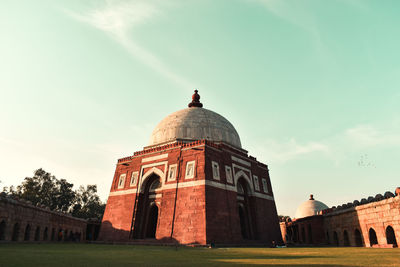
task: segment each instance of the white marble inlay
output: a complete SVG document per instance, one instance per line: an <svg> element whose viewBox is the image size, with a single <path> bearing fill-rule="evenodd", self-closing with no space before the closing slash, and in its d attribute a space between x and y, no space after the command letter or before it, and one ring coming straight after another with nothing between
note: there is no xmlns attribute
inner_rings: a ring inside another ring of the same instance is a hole
<svg viewBox="0 0 400 267"><path fill-rule="evenodd" d="M231 156L231 158L232 160L247 166L250 167L251 165L251 163L249 162L234 156Z"/></svg>
<svg viewBox="0 0 400 267"><path fill-rule="evenodd" d="M144 158L142 159L142 163L147 162L153 161L161 159L164 159L168 157L168 153L160 155Z"/></svg>

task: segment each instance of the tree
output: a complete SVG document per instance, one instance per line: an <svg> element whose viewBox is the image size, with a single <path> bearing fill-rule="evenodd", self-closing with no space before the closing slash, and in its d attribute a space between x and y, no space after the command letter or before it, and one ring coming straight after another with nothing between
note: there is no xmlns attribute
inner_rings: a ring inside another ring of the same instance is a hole
<svg viewBox="0 0 400 267"><path fill-rule="evenodd" d="M87 185L86 189L81 185L76 192L76 196L74 205L71 212L74 217L87 218L101 218L104 212L105 208L105 204L101 203L99 196L97 194L97 185Z"/></svg>
<svg viewBox="0 0 400 267"><path fill-rule="evenodd" d="M57 193L56 178L42 169L39 169L34 172L34 177L26 177L22 183L23 184L16 186L16 191L12 185L8 192L8 193L22 199L29 201L34 205L44 205L48 207L53 210L58 210L57 207L58 206L54 198Z"/></svg>
<svg viewBox="0 0 400 267"><path fill-rule="evenodd" d="M70 213L74 216L82 218L96 218L101 219L105 206L101 201L97 193L97 185L87 185L86 189L82 186L77 190L73 190L73 184L68 182L66 179L59 179L42 169L38 169L34 173L33 177L26 177L21 185L17 186L15 190L13 186L8 189L4 187L3 191L13 196L29 201L34 205L38 206L43 205L54 211L57 211Z"/></svg>

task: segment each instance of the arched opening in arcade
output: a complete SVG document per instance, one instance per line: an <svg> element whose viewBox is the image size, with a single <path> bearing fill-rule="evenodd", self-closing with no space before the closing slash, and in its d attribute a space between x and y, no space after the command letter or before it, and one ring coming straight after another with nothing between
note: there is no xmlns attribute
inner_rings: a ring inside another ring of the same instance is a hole
<svg viewBox="0 0 400 267"><path fill-rule="evenodd" d="M326 238L327 244L330 244L330 238L328 230L326 233Z"/></svg>
<svg viewBox="0 0 400 267"><path fill-rule="evenodd" d="M38 225L35 231L34 241L39 241L40 237L40 228Z"/></svg>
<svg viewBox="0 0 400 267"><path fill-rule="evenodd" d="M64 241L68 241L68 231L66 228L63 233Z"/></svg>
<svg viewBox="0 0 400 267"><path fill-rule="evenodd" d="M156 197L157 191L161 186L161 177L153 173L144 181L142 185L142 189L138 197L137 204L137 209L135 217L134 238L140 239L147 238L156 238L156 235L158 220L159 209L155 201Z"/></svg>
<svg viewBox="0 0 400 267"><path fill-rule="evenodd" d="M393 247L397 247L397 242L394 230L391 226L388 226L386 229L386 234L387 244L393 244Z"/></svg>
<svg viewBox="0 0 400 267"><path fill-rule="evenodd" d="M363 245L362 237L361 232L357 229L355 229L354 233L355 241L355 245L358 247L362 247Z"/></svg>
<svg viewBox="0 0 400 267"><path fill-rule="evenodd" d="M242 177L237 180L237 203L239 220L242 238L245 240L253 239L252 219L251 212L249 194L250 196L250 187L247 181Z"/></svg>
<svg viewBox="0 0 400 267"><path fill-rule="evenodd" d="M63 230L61 229L59 229L58 232L57 237L57 241L62 241L63 234Z"/></svg>
<svg viewBox="0 0 400 267"><path fill-rule="evenodd" d="M334 231L333 234L333 238L334 244L335 246L339 246L339 240L338 235L336 231Z"/></svg>
<svg viewBox="0 0 400 267"><path fill-rule="evenodd" d="M55 241L55 228L52 228L51 235L51 241Z"/></svg>
<svg viewBox="0 0 400 267"><path fill-rule="evenodd" d="M18 241L19 237L19 232L20 228L19 223L15 223L13 228L12 237L12 241Z"/></svg>
<svg viewBox="0 0 400 267"><path fill-rule="evenodd" d="M25 241L29 241L30 239L30 232L31 228L29 224L28 223L25 229L24 240Z"/></svg>
<svg viewBox="0 0 400 267"><path fill-rule="evenodd" d="M371 247L376 244L378 244L378 242L375 230L372 228L370 228L369 231L369 235L370 245Z"/></svg>
<svg viewBox="0 0 400 267"><path fill-rule="evenodd" d="M4 220L2 222L1 220L0 227L0 240L5 240L5 238L6 224Z"/></svg>
<svg viewBox="0 0 400 267"><path fill-rule="evenodd" d="M48 227L45 227L45 229L43 233L43 240L46 241L47 241L48 237Z"/></svg>
<svg viewBox="0 0 400 267"><path fill-rule="evenodd" d="M344 230L343 235L343 245L346 247L350 246L349 236L347 230Z"/></svg>

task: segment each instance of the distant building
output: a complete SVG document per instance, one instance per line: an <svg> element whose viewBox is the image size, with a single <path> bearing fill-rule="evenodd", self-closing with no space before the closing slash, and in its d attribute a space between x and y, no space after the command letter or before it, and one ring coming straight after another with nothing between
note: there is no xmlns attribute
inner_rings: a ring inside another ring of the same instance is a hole
<svg viewBox="0 0 400 267"><path fill-rule="evenodd" d="M99 239L104 241L173 242L184 244L208 244L212 243L235 244L269 244L282 242L277 214L267 165L258 161L242 148L239 136L232 124L219 114L203 108L196 89L189 107L171 114L161 121L152 133L150 144L141 151L136 152L131 156L118 160L101 227Z"/></svg>
<svg viewBox="0 0 400 267"><path fill-rule="evenodd" d="M289 245L304 245L308 246L313 245L350 246L381 247L397 247L400 234L400 188L396 188L395 194L388 192L383 195L379 194L360 201L356 200L352 203L343 204L337 207L329 208L321 202L314 200L312 194L309 200L301 204L296 212L296 218L292 221L280 222L282 236L285 243Z"/></svg>

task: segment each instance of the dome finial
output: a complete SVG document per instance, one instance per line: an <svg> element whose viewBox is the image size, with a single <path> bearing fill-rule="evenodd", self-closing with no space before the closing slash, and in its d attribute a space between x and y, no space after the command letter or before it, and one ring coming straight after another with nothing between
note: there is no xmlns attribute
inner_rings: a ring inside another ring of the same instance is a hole
<svg viewBox="0 0 400 267"><path fill-rule="evenodd" d="M313 195L314 194L310 194L310 199L308 200L314 200Z"/></svg>
<svg viewBox="0 0 400 267"><path fill-rule="evenodd" d="M202 105L204 104L200 103L200 95L198 94L198 90L196 90L198 89L194 90L194 94L192 96L192 103L191 101L188 105L188 107L200 107L200 108L204 106Z"/></svg>

